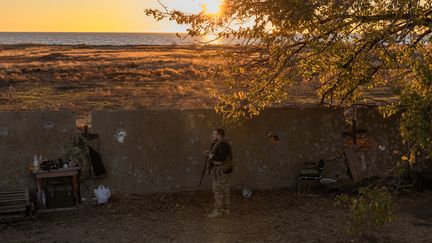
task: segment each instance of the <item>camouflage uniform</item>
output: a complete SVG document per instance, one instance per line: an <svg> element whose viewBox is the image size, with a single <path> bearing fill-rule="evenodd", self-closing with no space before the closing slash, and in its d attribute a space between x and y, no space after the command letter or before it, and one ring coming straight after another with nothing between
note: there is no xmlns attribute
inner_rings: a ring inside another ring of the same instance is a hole
<svg viewBox="0 0 432 243"><path fill-rule="evenodd" d="M213 181L212 182L212 188L215 200L214 209L218 211L227 210L231 209L230 208L231 203L230 199L229 182L229 175L224 173L221 166L216 164L215 163L211 171Z"/></svg>
<svg viewBox="0 0 432 243"><path fill-rule="evenodd" d="M232 152L231 143L228 139L224 139L214 144L210 152L214 157L212 158L211 165L210 173L212 177L212 188L215 200L213 213L208 217L216 217L222 213L228 213L231 205L229 187L229 174L224 173L224 167L232 161Z"/></svg>
<svg viewBox="0 0 432 243"><path fill-rule="evenodd" d="M87 141L79 132L76 132L71 138L70 142L67 146L66 148L67 154L66 160L71 162L76 165L80 166L80 177L81 181L83 181L87 179L89 175L89 163L90 165L89 156L89 149Z"/></svg>

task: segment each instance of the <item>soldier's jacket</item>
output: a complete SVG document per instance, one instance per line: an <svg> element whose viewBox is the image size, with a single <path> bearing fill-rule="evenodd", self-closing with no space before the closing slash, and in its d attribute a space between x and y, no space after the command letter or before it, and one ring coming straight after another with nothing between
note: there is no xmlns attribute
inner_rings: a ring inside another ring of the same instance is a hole
<svg viewBox="0 0 432 243"><path fill-rule="evenodd" d="M212 161L216 162L220 162L222 163L230 159L231 154L232 156L231 146L230 142L228 140L224 139L221 139L223 140L217 142L213 145L211 151L209 152L215 156L212 157Z"/></svg>
<svg viewBox="0 0 432 243"><path fill-rule="evenodd" d="M232 148L231 143L228 139L223 139L213 144L210 153L214 155L212 158L211 169L213 169L213 174L218 175L216 174L227 173L231 173L233 168L232 161L233 157L232 152Z"/></svg>

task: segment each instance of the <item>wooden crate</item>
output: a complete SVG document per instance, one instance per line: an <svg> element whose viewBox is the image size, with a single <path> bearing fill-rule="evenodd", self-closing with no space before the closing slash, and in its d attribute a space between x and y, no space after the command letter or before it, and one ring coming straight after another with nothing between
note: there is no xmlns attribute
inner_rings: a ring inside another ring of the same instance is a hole
<svg viewBox="0 0 432 243"><path fill-rule="evenodd" d="M15 190L7 191L0 191L0 223L9 222L18 220L23 219L27 217L32 217L32 210L30 200L29 192L28 188L23 188Z"/></svg>

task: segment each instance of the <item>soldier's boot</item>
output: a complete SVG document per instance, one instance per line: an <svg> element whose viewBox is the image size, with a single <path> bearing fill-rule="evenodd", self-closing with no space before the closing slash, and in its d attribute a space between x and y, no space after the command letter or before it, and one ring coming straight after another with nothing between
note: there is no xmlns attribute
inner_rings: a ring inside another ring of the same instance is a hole
<svg viewBox="0 0 432 243"><path fill-rule="evenodd" d="M211 218L216 218L222 216L222 210L218 209L214 209L212 213L211 213L206 217Z"/></svg>

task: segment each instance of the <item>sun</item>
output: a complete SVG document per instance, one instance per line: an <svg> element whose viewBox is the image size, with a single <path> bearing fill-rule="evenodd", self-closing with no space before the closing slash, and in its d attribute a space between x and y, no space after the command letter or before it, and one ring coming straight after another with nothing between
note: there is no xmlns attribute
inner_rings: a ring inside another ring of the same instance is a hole
<svg viewBox="0 0 432 243"><path fill-rule="evenodd" d="M211 15L215 15L219 14L220 10L220 6L221 6L223 0L204 0L202 1L201 2L201 7L203 12Z"/></svg>

